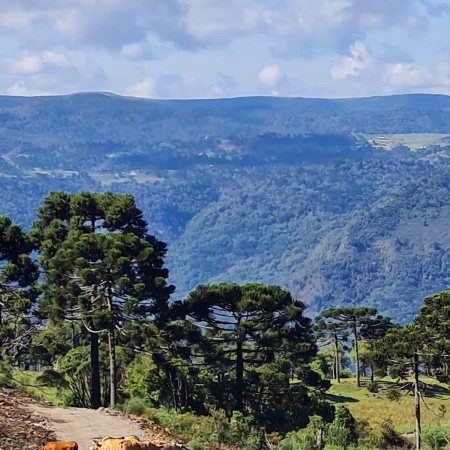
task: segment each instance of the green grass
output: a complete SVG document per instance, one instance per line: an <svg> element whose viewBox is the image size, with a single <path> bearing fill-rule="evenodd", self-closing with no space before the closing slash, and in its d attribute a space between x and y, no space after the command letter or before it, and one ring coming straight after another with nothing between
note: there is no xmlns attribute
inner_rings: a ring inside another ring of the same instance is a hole
<svg viewBox="0 0 450 450"><path fill-rule="evenodd" d="M38 372L17 370L13 372L13 380L18 388L34 397L51 403L56 406L64 406L64 400L66 392L64 390L60 391L55 387L47 386L39 382L38 377L42 374Z"/></svg>
<svg viewBox="0 0 450 450"><path fill-rule="evenodd" d="M355 379L342 379L340 385L334 382L327 395L328 399L335 404L346 404L355 418L359 420L366 420L374 429L378 429L384 419L389 418L393 421L395 429L402 433L413 430L415 426L414 405L414 396L404 394L398 403L386 399L385 390L390 386L396 384L390 379L386 378L378 381L381 387L380 392L376 394L371 393L364 387L369 381L363 379L363 387L357 388ZM449 387L434 380L422 378L428 385L423 395L425 404L421 402L422 416L422 425L427 428L450 427L450 393ZM449 413L442 414L440 410L442 404Z"/></svg>

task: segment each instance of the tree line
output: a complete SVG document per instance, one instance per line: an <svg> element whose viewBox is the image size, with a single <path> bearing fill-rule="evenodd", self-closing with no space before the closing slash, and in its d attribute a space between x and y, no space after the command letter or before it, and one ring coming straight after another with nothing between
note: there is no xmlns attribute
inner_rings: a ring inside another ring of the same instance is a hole
<svg viewBox="0 0 450 450"><path fill-rule="evenodd" d="M0 371L13 366L27 367L38 363L48 368L41 376L48 383L70 389L70 404L87 407L115 406L137 397L180 413L189 411L206 416L222 411L227 419L254 425L266 433L287 433L293 430L316 427L318 448L322 448L323 424L346 424L346 439L352 440L353 417L329 403L326 393L333 377L337 383L341 382L343 361L349 353L353 354L356 387L361 388L361 379L368 371L374 387L376 376L390 375L415 394L416 447L421 448L420 412L424 375L449 383L450 292L426 298L421 312L410 325L400 327L371 307L344 307L325 310L314 321L305 315L305 305L279 286L267 286L260 283L199 285L182 300L172 298L176 288L168 282L169 273L164 264L168 246L151 235L133 196L124 194L82 192L78 194L54 192L45 198L29 231L25 231L5 216L0 217Z"/></svg>

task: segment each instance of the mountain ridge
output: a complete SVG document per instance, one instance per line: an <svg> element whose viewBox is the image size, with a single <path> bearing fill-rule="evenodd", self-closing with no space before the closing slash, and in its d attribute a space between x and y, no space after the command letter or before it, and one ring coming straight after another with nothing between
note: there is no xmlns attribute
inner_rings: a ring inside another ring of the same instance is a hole
<svg viewBox="0 0 450 450"><path fill-rule="evenodd" d="M28 228L44 196L55 189L76 192L83 190L126 192L135 195L137 203L143 210L151 232L169 243L167 263L180 297L199 283L223 281L257 281L284 286L309 305L312 312L342 304L371 304L403 321L415 314L423 296L450 287L446 255L450 250L450 241L442 230L449 228L447 174L450 168L450 96L421 94L355 99L319 99L260 97L211 100L144 100L101 93L81 93L68 96L24 98L0 97L0 211ZM401 134L389 150L377 147L375 142ZM413 134L416 151L410 151L406 137ZM418 221L418 217L428 222L427 231ZM383 201L394 206L380 210ZM437 234L434 242L425 231ZM401 228L388 224L401 220ZM433 134L439 134L438 144L434 143ZM382 137L368 140L367 134Z"/></svg>

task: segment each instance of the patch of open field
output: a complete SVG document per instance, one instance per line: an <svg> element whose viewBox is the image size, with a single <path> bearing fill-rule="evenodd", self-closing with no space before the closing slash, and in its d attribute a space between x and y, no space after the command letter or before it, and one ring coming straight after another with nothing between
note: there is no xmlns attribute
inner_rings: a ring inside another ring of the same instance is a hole
<svg viewBox="0 0 450 450"><path fill-rule="evenodd" d="M13 379L19 388L23 391L34 397L52 404L56 406L64 406L64 398L70 393L63 389L59 390L55 387L45 385L39 381L39 376L43 374L39 372L17 370L13 372Z"/></svg>
<svg viewBox="0 0 450 450"><path fill-rule="evenodd" d="M415 425L414 410L414 398L412 394L404 394L398 402L392 401L386 398L385 392L388 387L397 383L387 378L379 381L380 387L379 393L375 394L369 392L366 387L368 381L364 379L362 388L355 387L356 379L343 379L340 384L334 383L328 393L327 397L331 402L346 404L355 418L359 420L366 420L372 428L378 429L384 419L390 418L396 430L402 433L414 430ZM447 385L438 383L431 379L425 379L427 384L423 394L423 401L421 405L422 415L422 425L427 428L444 427L450 427L450 390Z"/></svg>
<svg viewBox="0 0 450 450"><path fill-rule="evenodd" d="M383 148L386 150L391 150L397 146L403 145L413 150L419 150L431 145L450 145L450 134L373 134L366 134L364 136L370 144L374 145L374 146Z"/></svg>

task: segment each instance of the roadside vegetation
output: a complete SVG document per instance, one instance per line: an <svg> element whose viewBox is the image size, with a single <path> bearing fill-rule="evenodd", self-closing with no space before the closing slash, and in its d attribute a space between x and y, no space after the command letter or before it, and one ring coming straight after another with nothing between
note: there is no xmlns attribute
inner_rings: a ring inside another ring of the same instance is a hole
<svg viewBox="0 0 450 450"><path fill-rule="evenodd" d="M425 298L422 309L410 324L401 326L371 307L344 307L325 309L313 320L306 315L306 306L289 292L276 285L224 283L198 286L182 299L176 298L165 266L166 244L149 234L143 215L132 195L84 192L77 194L55 192L45 199L28 233L5 216L0 218L1 301L0 328L1 383L12 383L35 396L55 404L90 408L109 407L146 418L192 440L192 448L234 446L251 449L322 450L421 448L443 449L448 443L449 355L450 291Z"/></svg>

